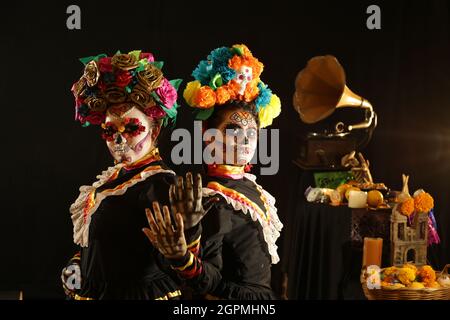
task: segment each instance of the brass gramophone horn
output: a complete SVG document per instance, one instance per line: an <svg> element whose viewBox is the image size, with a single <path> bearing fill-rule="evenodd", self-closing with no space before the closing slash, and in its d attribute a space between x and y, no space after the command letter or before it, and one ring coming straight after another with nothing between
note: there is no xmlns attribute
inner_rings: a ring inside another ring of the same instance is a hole
<svg viewBox="0 0 450 320"><path fill-rule="evenodd" d="M293 98L293 103L294 107L299 114L302 121L308 124L312 124L324 119L331 115L336 108L349 107L362 108L366 110L364 122L347 126L348 131L355 129L364 129L370 127L375 120L376 124L376 116L370 103L362 97L352 92L346 85L346 79L344 70L336 58L330 55L318 56L309 60L306 67L298 73L295 83L296 89ZM336 132L343 132L346 126L341 122L336 125Z"/></svg>

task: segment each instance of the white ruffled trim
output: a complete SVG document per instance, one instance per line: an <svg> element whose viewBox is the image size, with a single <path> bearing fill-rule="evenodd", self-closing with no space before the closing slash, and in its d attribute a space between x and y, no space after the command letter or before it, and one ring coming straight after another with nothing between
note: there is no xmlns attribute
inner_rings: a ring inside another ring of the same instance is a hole
<svg viewBox="0 0 450 320"><path fill-rule="evenodd" d="M268 246L268 250L272 260L272 264L278 263L280 259L278 255L276 241L280 235L283 225L279 219L275 205L275 198L260 186L256 182L256 177L251 174L245 173L244 176L255 184L267 200L268 213L270 218L268 222L263 219L254 208L248 207L241 203L218 191L208 188L203 188L203 196L207 197L219 194L226 200L228 204L231 204L234 210L241 211L245 214L249 213L253 221L257 221L261 224L265 241Z"/></svg>
<svg viewBox="0 0 450 320"><path fill-rule="evenodd" d="M123 195L128 188L140 182L145 180L151 176L162 172L167 173L175 174L172 170L158 169L146 171L142 171L139 178L121 189L104 192L97 194L95 200L95 204L89 211L86 216L86 222L84 216L84 209L86 204L87 198L92 191L98 188L109 180L110 177L119 169L124 165L120 163L102 172L102 174L97 176L97 181L90 186L86 185L80 187L80 195L70 207L71 218L73 223L73 235L74 243L83 247L88 247L89 231L89 227L91 220L91 216L97 209L103 200L104 199L109 196L114 196Z"/></svg>

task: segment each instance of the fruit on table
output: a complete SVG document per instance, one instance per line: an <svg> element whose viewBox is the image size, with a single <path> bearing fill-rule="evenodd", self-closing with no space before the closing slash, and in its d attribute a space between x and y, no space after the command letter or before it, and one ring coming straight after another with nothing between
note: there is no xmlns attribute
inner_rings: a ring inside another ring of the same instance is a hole
<svg viewBox="0 0 450 320"><path fill-rule="evenodd" d="M336 206L340 205L342 201L343 197L343 195L337 190L333 190L333 191L330 195L330 197L331 205Z"/></svg>
<svg viewBox="0 0 450 320"><path fill-rule="evenodd" d="M384 199L383 195L380 191L376 190L372 190L368 192L367 202L370 207L374 207L375 208L379 206L383 203Z"/></svg>
<svg viewBox="0 0 450 320"><path fill-rule="evenodd" d="M347 183L343 184L337 187L336 190L337 191L340 193L342 199L344 199L346 190L351 187L351 185Z"/></svg>

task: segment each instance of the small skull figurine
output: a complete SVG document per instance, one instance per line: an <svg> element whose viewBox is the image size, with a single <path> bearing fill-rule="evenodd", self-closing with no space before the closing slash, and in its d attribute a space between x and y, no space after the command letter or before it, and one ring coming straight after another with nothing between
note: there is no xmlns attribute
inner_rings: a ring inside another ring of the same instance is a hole
<svg viewBox="0 0 450 320"><path fill-rule="evenodd" d="M247 84L253 79L252 72L252 68L244 65L239 70L236 75L236 80L235 80L240 86L239 94L242 95L244 94L246 87Z"/></svg>

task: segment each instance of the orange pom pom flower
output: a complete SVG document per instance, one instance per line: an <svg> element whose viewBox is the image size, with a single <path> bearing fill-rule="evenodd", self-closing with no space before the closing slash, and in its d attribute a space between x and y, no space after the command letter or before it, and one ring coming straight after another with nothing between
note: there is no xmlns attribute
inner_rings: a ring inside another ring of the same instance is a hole
<svg viewBox="0 0 450 320"><path fill-rule="evenodd" d="M399 207L400 213L404 215L409 217L414 211L415 205L414 199L413 198L409 198L402 202Z"/></svg>
<svg viewBox="0 0 450 320"><path fill-rule="evenodd" d="M434 201L432 197L429 193L423 192L414 197L414 207L417 212L422 213L428 213L434 206Z"/></svg>
<svg viewBox="0 0 450 320"><path fill-rule="evenodd" d="M215 93L216 93L216 100L217 104L222 105L229 101L231 99L231 95L227 86L220 86L222 87L218 87Z"/></svg>
<svg viewBox="0 0 450 320"><path fill-rule="evenodd" d="M424 265L418 272L418 275L423 283L427 286L428 286L434 283L436 279L436 274L432 267L428 265Z"/></svg>
<svg viewBox="0 0 450 320"><path fill-rule="evenodd" d="M214 106L216 102L216 95L213 89L212 89L208 86L202 86L197 92L195 97L194 99L194 103L197 107L202 108L210 108Z"/></svg>

